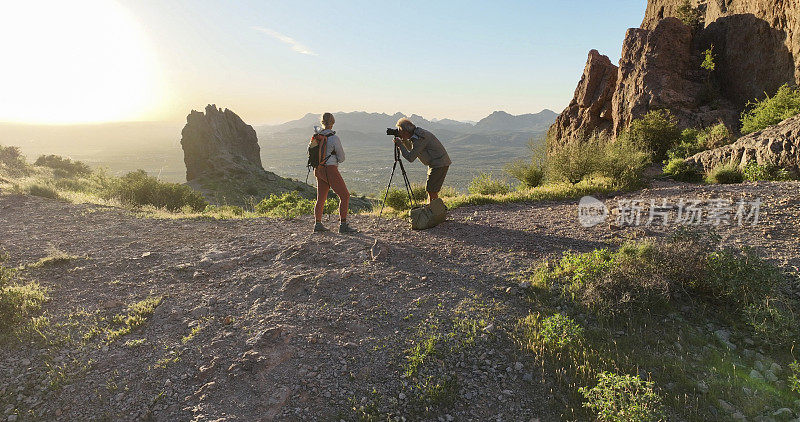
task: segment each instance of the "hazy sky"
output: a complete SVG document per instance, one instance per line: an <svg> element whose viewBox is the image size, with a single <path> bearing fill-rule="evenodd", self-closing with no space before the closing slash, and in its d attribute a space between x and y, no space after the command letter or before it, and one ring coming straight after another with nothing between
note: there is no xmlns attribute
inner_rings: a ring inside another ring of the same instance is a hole
<svg viewBox="0 0 800 422"><path fill-rule="evenodd" d="M433 118L480 119L496 109L519 115L547 108L560 112L570 100L590 49L596 48L617 62L626 29L640 25L646 0L578 1L342 1L80 0L28 1L5 4L0 19L0 44L6 60L0 70L0 120L54 123L127 120L182 121L190 110L211 103L234 110L249 123L275 123L297 118L308 112L360 110L393 113L397 111Z"/></svg>

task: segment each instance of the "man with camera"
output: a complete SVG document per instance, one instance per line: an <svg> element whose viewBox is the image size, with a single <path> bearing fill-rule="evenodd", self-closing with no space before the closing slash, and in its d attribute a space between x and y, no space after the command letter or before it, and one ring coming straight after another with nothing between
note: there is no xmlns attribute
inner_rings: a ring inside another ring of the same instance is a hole
<svg viewBox="0 0 800 422"><path fill-rule="evenodd" d="M428 203L437 199L443 185L451 160L447 152L440 141L430 132L424 129L416 127L408 118L400 118L396 125L397 129L387 129L387 135L394 135L394 142L399 148L404 158L412 163L417 157L424 164L429 167L427 175L426 188L428 196Z"/></svg>

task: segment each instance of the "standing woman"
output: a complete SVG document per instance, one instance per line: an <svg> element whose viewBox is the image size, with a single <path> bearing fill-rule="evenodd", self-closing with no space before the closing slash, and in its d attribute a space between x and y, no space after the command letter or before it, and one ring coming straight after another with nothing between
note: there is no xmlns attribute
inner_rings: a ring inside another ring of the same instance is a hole
<svg viewBox="0 0 800 422"><path fill-rule="evenodd" d="M320 164L315 170L315 176L317 180L317 200L315 208L315 219L314 232L324 232L329 230L322 225L322 218L325 204L330 188L338 195L340 202L339 207L340 219L339 232L344 234L357 233L358 231L350 227L347 222L347 217L350 193L338 169L338 164L344 162L345 154L339 138L332 129L335 122L334 116L330 113L324 113L321 120L324 129L318 133L327 137L326 149L322 157L329 157L325 162Z"/></svg>

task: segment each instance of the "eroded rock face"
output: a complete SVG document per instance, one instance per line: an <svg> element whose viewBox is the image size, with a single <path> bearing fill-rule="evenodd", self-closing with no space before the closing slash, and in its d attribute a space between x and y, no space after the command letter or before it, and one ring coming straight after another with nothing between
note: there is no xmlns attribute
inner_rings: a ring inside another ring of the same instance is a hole
<svg viewBox="0 0 800 422"><path fill-rule="evenodd" d="M708 27L722 18L745 15L750 15L747 19L754 22L760 21L777 33L772 35L762 32L755 32L751 30L742 31L733 35L738 36L740 41L744 41L746 45L740 45L741 54L756 54L745 62L756 64L765 56L778 55L785 57L782 51L789 53L795 84L800 84L800 0L690 0L690 3L701 11L703 24ZM671 16L677 16L679 7L683 4L683 0L649 0L641 27L647 29L655 28L661 19ZM781 33L780 43L764 42L766 36L770 37ZM749 41L753 41L757 47L755 51L749 50L747 45Z"/></svg>
<svg viewBox="0 0 800 422"><path fill-rule="evenodd" d="M574 98L551 127L548 136L556 139L579 138L595 131L608 133L613 129L612 108L612 99L616 86L618 70L617 66L613 65L607 56L602 55L596 50L590 50L584 72L574 94Z"/></svg>
<svg viewBox="0 0 800 422"><path fill-rule="evenodd" d="M272 194L281 194L286 192L295 191L308 198L315 198L315 188L305 183L280 177L263 169L256 131L230 109L219 109L214 105L207 105L204 113L192 110L187 117L187 123L183 129L181 142L184 152L184 160L187 170L186 178L189 185L201 192L210 202L218 204L244 205Z"/></svg>
<svg viewBox="0 0 800 422"><path fill-rule="evenodd" d="M675 18L683 0L649 0L642 27L629 30L624 42L616 78L600 77L599 64L609 60L593 50L571 103L559 117L548 134L552 143L560 144L582 139L594 132L606 133L617 136L634 120L655 109L668 109L676 116L681 127L705 127L722 122L734 132L738 131L740 114L748 102L775 92L783 83L800 84L800 0L711 0L698 4L704 21L702 27L694 30ZM710 73L701 69L702 52L713 45L716 69ZM614 80L611 99L604 88L603 95L588 95L591 83ZM613 66L609 61L604 70Z"/></svg>
<svg viewBox="0 0 800 422"><path fill-rule="evenodd" d="M741 167L754 160L760 165L770 164L785 168L796 175L800 175L800 114L778 124L757 132L752 133L741 138L732 144L711 150L701 152L687 159L687 163L696 167L700 170L709 171L719 165L727 164L732 162Z"/></svg>
<svg viewBox="0 0 800 422"><path fill-rule="evenodd" d="M192 110L187 117L187 123L183 129L181 142L184 152L184 159L187 171L186 177L188 182L206 174L221 172L229 169L246 167L255 170L261 169L263 171L258 141L255 130L232 111L228 109L220 109L211 104L205 107L205 113Z"/></svg>

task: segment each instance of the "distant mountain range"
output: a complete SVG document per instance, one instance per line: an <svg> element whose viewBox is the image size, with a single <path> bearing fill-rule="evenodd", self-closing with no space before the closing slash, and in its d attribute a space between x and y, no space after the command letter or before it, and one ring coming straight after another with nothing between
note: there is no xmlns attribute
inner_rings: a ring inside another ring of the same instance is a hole
<svg viewBox="0 0 800 422"><path fill-rule="evenodd" d="M418 126L430 130L438 135L437 131L443 131L449 135L462 134L482 134L520 132L540 133L546 131L555 120L558 114L550 110L546 109L538 113L532 114L512 115L503 111L496 111L476 123L458 121L450 119L430 120L415 114L407 117ZM407 115L398 112L393 115L382 113L352 112L333 113L336 118L336 129L348 132L375 133L383 132L386 127L394 127L397 120ZM292 132L298 129L309 130L315 125L319 125L320 114L307 113L302 118L277 125L264 125L256 127L256 131L270 133Z"/></svg>

